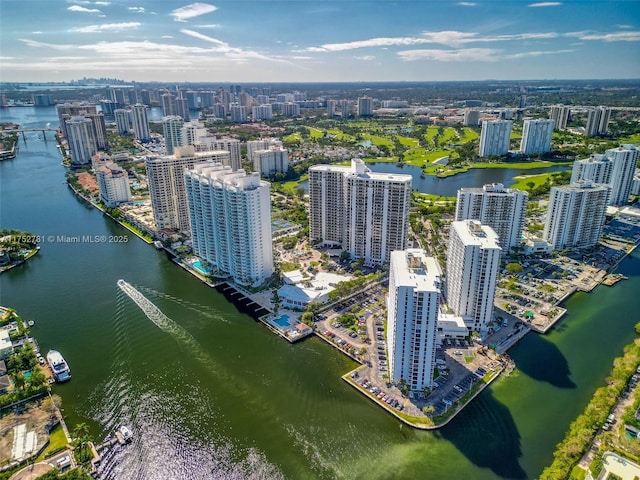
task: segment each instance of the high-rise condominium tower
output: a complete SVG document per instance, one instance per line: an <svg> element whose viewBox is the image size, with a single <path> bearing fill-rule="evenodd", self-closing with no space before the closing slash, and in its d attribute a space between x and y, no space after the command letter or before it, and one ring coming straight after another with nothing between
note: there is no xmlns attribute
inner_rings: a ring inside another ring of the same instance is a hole
<svg viewBox="0 0 640 480"><path fill-rule="evenodd" d="M484 335L492 318L493 308L501 250L496 233L490 228L475 220L454 221L450 226L449 243L447 259L446 294L447 303L457 315L461 316L469 329Z"/></svg>
<svg viewBox="0 0 640 480"><path fill-rule="evenodd" d="M410 249L403 251L393 251L390 258L387 334L387 345L389 357L389 374L392 382L405 381L411 390L416 391L431 385L435 363L438 318L441 282L441 271L436 259L428 256L424 250L416 249Z"/></svg>
<svg viewBox="0 0 640 480"><path fill-rule="evenodd" d="M273 261L271 217L270 184L261 180L258 173L247 174L242 170L233 172L230 167L213 162L198 163L184 174L190 216L192 245L194 254L208 263L215 275L222 276L231 276L235 282L244 285L257 285L262 283L273 274Z"/></svg>
<svg viewBox="0 0 640 480"><path fill-rule="evenodd" d="M520 190L506 188L501 184L488 184L480 188L463 188L459 190L457 196L455 221L468 220L478 220L484 225L490 226L498 236L499 243L505 251L510 250L520 245L524 224L526 208L528 200L528 193Z"/></svg>

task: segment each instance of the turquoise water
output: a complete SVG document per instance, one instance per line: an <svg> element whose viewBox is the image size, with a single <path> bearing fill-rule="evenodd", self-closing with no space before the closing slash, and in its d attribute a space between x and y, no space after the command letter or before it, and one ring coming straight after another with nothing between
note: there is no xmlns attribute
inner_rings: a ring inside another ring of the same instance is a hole
<svg viewBox="0 0 640 480"><path fill-rule="evenodd" d="M197 261L192 264L194 268L195 268L202 273L206 275L210 274L211 272L209 269L203 266L202 265L200 261Z"/></svg>
<svg viewBox="0 0 640 480"><path fill-rule="evenodd" d="M285 314L284 314L272 321L282 328L286 328L290 326L289 319L289 315Z"/></svg>

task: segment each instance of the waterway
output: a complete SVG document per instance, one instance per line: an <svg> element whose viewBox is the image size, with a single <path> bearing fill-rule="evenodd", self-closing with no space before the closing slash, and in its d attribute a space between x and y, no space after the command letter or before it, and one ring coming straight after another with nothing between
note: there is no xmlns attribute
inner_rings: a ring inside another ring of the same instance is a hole
<svg viewBox="0 0 640 480"><path fill-rule="evenodd" d="M514 177L522 175L534 175L544 173L564 171L572 167L565 165L556 165L546 168L523 169L515 168L476 168L445 178L427 175L423 175L420 167L409 165L399 166L395 163L386 162L384 163L367 163L368 167L375 172L382 173L407 174L412 176L412 188L417 191L423 193L442 196L455 197L459 188L481 187L486 184L495 183L501 183L507 187L517 182ZM304 181L299 184L308 193L308 181Z"/></svg>
<svg viewBox="0 0 640 480"><path fill-rule="evenodd" d="M24 265L0 276L0 304L15 307L24 318L37 322L33 330L43 349L59 349L71 365L73 380L53 388L63 399L64 414L72 429L77 422L87 422L94 437L101 438L123 423L130 426L136 437L131 445L108 452L103 467L104 479L428 479L468 478L482 480L535 478L551 460L553 449L571 422L603 382L613 360L632 339L640 308L640 252L623 262L619 271L631 278L611 288L600 286L591 294L577 294L565 303L570 313L547 337L531 334L510 352L519 367L510 377L498 380L446 427L435 433L419 431L403 426L339 379L355 364L315 337L292 346L228 304L223 297L168 261L165 256L75 197L64 183L64 172L52 135L45 144L40 133L30 133L15 160L0 162L0 228L19 228L45 237L40 253ZM22 108L0 110L0 121L16 121L26 127L56 122L55 110ZM122 277L162 310L168 320L155 323L115 284ZM128 236L127 243L68 243L58 236Z"/></svg>

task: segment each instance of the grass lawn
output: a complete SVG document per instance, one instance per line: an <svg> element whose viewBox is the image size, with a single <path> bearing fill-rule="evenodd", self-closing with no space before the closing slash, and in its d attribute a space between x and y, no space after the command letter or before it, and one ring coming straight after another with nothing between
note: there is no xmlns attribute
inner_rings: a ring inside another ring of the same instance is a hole
<svg viewBox="0 0 640 480"><path fill-rule="evenodd" d="M416 139L408 137L406 137L398 135L396 137L399 143L403 145L403 146L412 147L418 147L420 142Z"/></svg>
<svg viewBox="0 0 640 480"><path fill-rule="evenodd" d="M336 128L335 128L327 130L328 135L332 135L337 139L341 141L347 141L354 142L356 138L351 135L346 134L340 130Z"/></svg>
<svg viewBox="0 0 640 480"><path fill-rule="evenodd" d="M49 452L53 452L58 451L67 445L67 440L62 428L59 424L50 432L49 437L50 442L48 446L47 446L36 460L36 462L43 460Z"/></svg>
<svg viewBox="0 0 640 480"><path fill-rule="evenodd" d="M363 133L362 136L365 140L370 140L374 146L380 146L385 145L391 149L395 148L394 147L394 143L390 140L387 138L367 133Z"/></svg>
<svg viewBox="0 0 640 480"><path fill-rule="evenodd" d="M301 176L299 180L295 180L286 182L282 184L283 191L289 194L294 195L295 195L297 189L300 183L306 180L308 180L308 174L305 174Z"/></svg>
<svg viewBox="0 0 640 480"><path fill-rule="evenodd" d="M366 163L394 163L398 162L398 157L394 156L390 156L392 157L366 157L362 159ZM347 165L350 165L350 161L349 164Z"/></svg>
<svg viewBox="0 0 640 480"><path fill-rule="evenodd" d="M302 143L303 139L299 132L297 132L290 135L283 137L283 143L286 144L299 142Z"/></svg>
<svg viewBox="0 0 640 480"><path fill-rule="evenodd" d="M439 141L439 146L444 146L448 143L450 142L457 137L457 133L455 129L451 127L447 127Z"/></svg>
<svg viewBox="0 0 640 480"><path fill-rule="evenodd" d="M427 127L427 134L424 136L428 143L429 143L435 147L435 144L434 139L438 133L439 127L432 126L428 126L430 127Z"/></svg>
<svg viewBox="0 0 640 480"><path fill-rule="evenodd" d="M310 133L310 137L313 138L323 138L324 134L325 133L321 130L317 128L313 127L307 127Z"/></svg>
<svg viewBox="0 0 640 480"><path fill-rule="evenodd" d="M476 355L471 355L473 356L464 356L465 362L468 363L474 362L473 361Z"/></svg>
<svg viewBox="0 0 640 480"><path fill-rule="evenodd" d="M433 194L429 194L417 192L412 193L414 200L419 201L426 202L443 203L456 202L456 197L454 196L450 197L437 195Z"/></svg>
<svg viewBox="0 0 640 480"><path fill-rule="evenodd" d="M625 137L620 139L619 143L623 144L632 143L632 144L636 144L640 143L640 133L637 133L631 136L627 137Z"/></svg>
<svg viewBox="0 0 640 480"><path fill-rule="evenodd" d="M464 134L460 139L459 142L462 144L476 139L479 138L479 134L474 130L468 127L463 128Z"/></svg>

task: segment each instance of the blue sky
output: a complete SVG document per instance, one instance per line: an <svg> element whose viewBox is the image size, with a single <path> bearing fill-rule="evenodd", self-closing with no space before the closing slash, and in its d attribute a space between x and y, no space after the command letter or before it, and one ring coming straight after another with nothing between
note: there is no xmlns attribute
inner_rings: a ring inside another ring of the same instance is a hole
<svg viewBox="0 0 640 480"><path fill-rule="evenodd" d="M0 81L61 81L89 77L114 77L129 80L240 82L369 81L410 81L522 79L640 78L640 1L451 1L369 1L341 0L253 1L233 0L197 2L166 0L0 0Z"/></svg>

